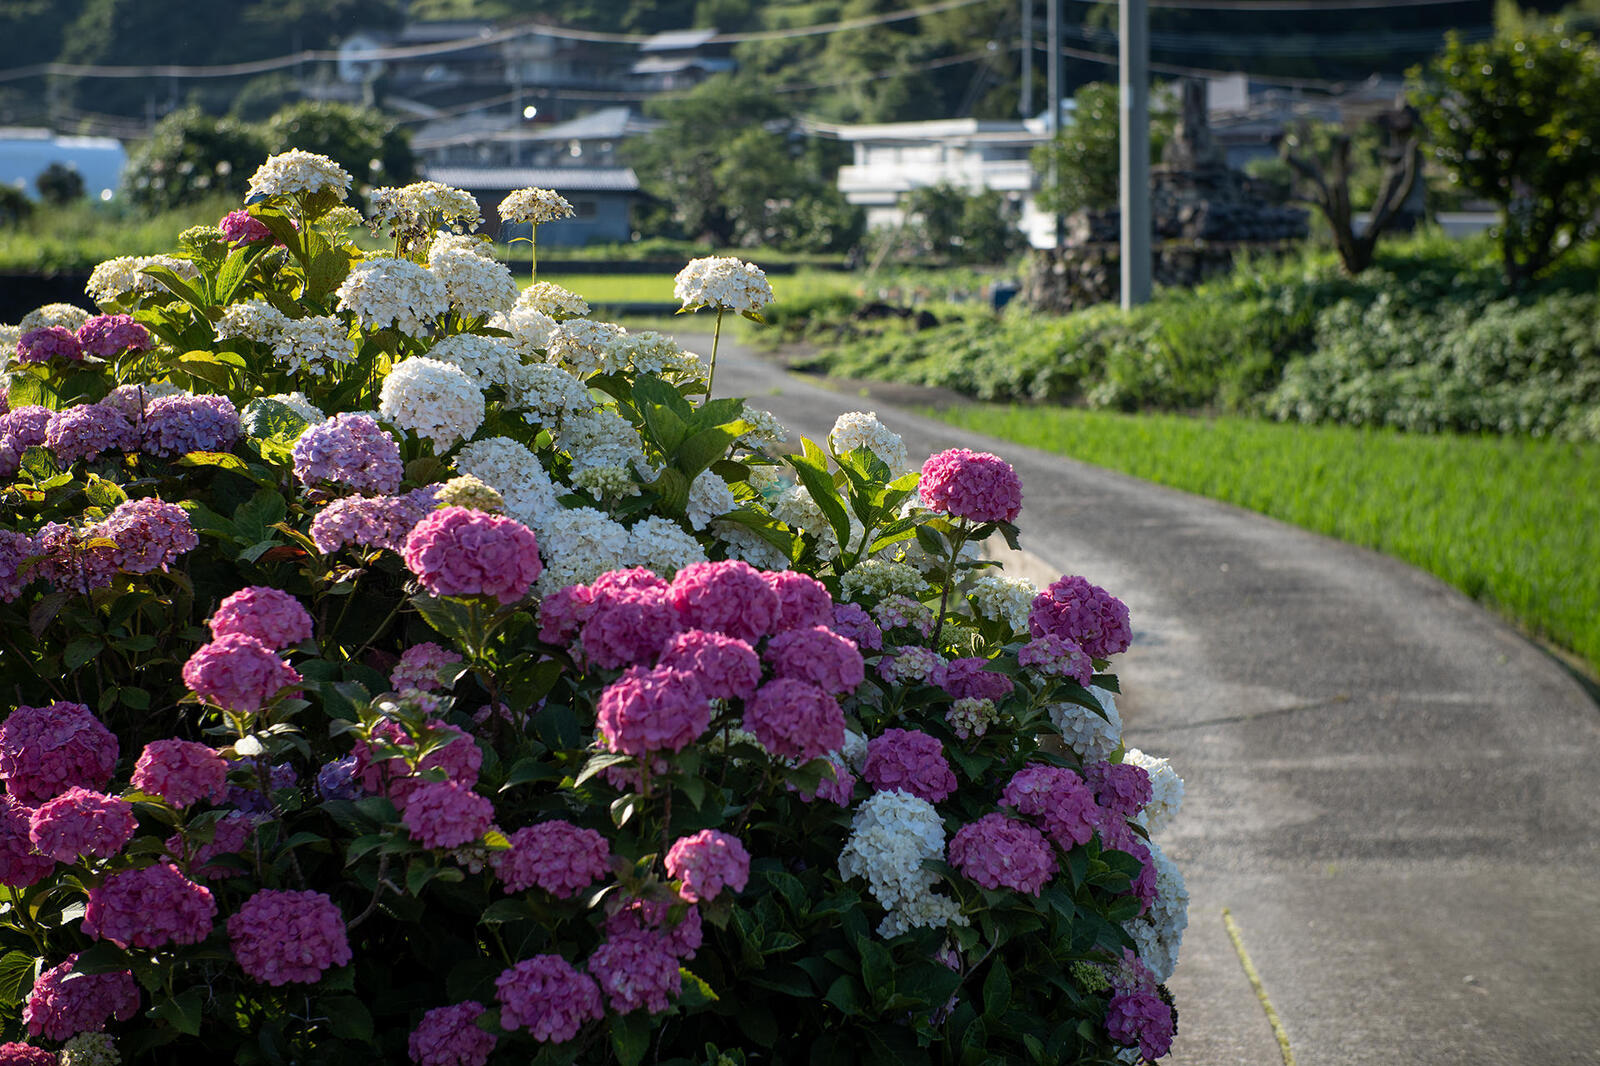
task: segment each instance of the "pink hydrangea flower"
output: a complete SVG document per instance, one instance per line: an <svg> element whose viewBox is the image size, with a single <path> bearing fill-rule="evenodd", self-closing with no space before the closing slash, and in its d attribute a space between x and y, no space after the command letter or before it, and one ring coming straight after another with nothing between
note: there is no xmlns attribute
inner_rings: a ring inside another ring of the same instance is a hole
<svg viewBox="0 0 1600 1066"><path fill-rule="evenodd" d="M1131 951L1124 949L1123 960L1111 973L1114 992L1107 1009L1106 1028L1113 1041L1127 1047L1138 1047L1142 1056L1153 1062L1169 1053L1175 1030L1175 1021L1171 1008L1157 993L1155 979L1141 960Z"/></svg>
<svg viewBox="0 0 1600 1066"><path fill-rule="evenodd" d="M0 435L9 439L15 449L19 452L31 446L46 444L48 426L54 414L52 410L40 405L21 405L0 416Z"/></svg>
<svg viewBox="0 0 1600 1066"><path fill-rule="evenodd" d="M634 665L603 690L597 709L597 724L608 751L638 756L660 751L679 751L707 730L710 719L710 703L695 675L677 669L658 667L651 669Z"/></svg>
<svg viewBox="0 0 1600 1066"><path fill-rule="evenodd" d="M944 755L942 746L938 739L922 731L891 728L869 741L866 759L861 774L876 791L902 790L932 803L940 802L956 789L957 781Z"/></svg>
<svg viewBox="0 0 1600 1066"><path fill-rule="evenodd" d="M0 602L13 602L33 579L33 575L22 573L22 566L25 561L39 553L39 549L32 537L12 531L0 529Z"/></svg>
<svg viewBox="0 0 1600 1066"><path fill-rule="evenodd" d="M45 707L20 706L0 724L0 776L5 778L7 792L25 803L37 803L52 798L75 784L100 789L110 780L119 753L116 737L83 704L61 701Z"/></svg>
<svg viewBox="0 0 1600 1066"><path fill-rule="evenodd" d="M918 484L918 493L928 509L977 523L1014 522L1020 512L1022 497L1020 481L1010 464L991 453L976 453L964 447L933 454L923 465Z"/></svg>
<svg viewBox="0 0 1600 1066"><path fill-rule="evenodd" d="M162 397L150 403L144 414L143 447L149 455L166 458L176 458L193 451L231 451L241 434L238 410L227 397L211 395L199 396L181 394Z"/></svg>
<svg viewBox="0 0 1600 1066"><path fill-rule="evenodd" d="M881 631L864 608L854 603L835 604L831 629L854 641L858 647L876 651L882 651L883 640Z"/></svg>
<svg viewBox="0 0 1600 1066"><path fill-rule="evenodd" d="M72 331L62 326L46 326L22 334L16 344L15 361L20 364L44 363L54 359L59 359L74 362L81 362L83 358L82 346Z"/></svg>
<svg viewBox="0 0 1600 1066"><path fill-rule="evenodd" d="M651 1015L666 1011L681 991L681 977L677 959L666 946L662 938L654 935L629 933L608 937L590 956L587 965L604 992L612 1009L622 1015L643 1006Z"/></svg>
<svg viewBox="0 0 1600 1066"><path fill-rule="evenodd" d="M569 646L576 638L593 605L594 594L591 588L585 585L571 585L543 598L539 608L540 627L539 638L544 643L559 646Z"/></svg>
<svg viewBox="0 0 1600 1066"><path fill-rule="evenodd" d="M7 793L0 793L0 883L18 888L35 884L53 871L55 866L54 860L39 853L32 843L30 832L31 809Z"/></svg>
<svg viewBox="0 0 1600 1066"><path fill-rule="evenodd" d="M611 872L611 853L605 837L592 829L582 828L560 819L553 819L517 830L509 836L510 849L494 853L490 861L508 893L524 891L535 885L559 898L568 899L593 883L606 877Z"/></svg>
<svg viewBox="0 0 1600 1066"><path fill-rule="evenodd" d="M254 893L226 923L235 957L246 974L257 981L277 987L290 982L315 983L330 967L347 965L352 957L343 917L338 907L325 893L263 889Z"/></svg>
<svg viewBox="0 0 1600 1066"><path fill-rule="evenodd" d="M13 1041L0 1044L0 1066L60 1066L56 1054L50 1051L20 1042Z"/></svg>
<svg viewBox="0 0 1600 1066"><path fill-rule="evenodd" d="M64 523L47 523L37 532L36 545L43 558L36 572L57 588L83 593L109 586L118 569L118 546L92 542L101 538L101 532L96 526L82 532Z"/></svg>
<svg viewBox="0 0 1600 1066"><path fill-rule="evenodd" d="M1057 870L1054 857L1044 836L1030 825L1007 818L1003 813L993 812L962 827L951 840L948 851L949 862L976 883L991 889L1006 888L1036 896Z"/></svg>
<svg viewBox="0 0 1600 1066"><path fill-rule="evenodd" d="M752 644L775 629L780 606L778 597L761 572L742 561L729 560L692 564L678 570L667 596L682 618L684 628L720 632Z"/></svg>
<svg viewBox="0 0 1600 1066"><path fill-rule="evenodd" d="M408 689L416 689L427 692L437 691L445 687L439 678L440 671L463 661L462 656L433 642L424 642L407 648L401 655L399 662L390 675L390 681L397 691Z"/></svg>
<svg viewBox="0 0 1600 1066"><path fill-rule="evenodd" d="M680 630L680 618L662 589L627 589L597 595L580 632L584 656L588 661L605 669L616 669L628 666L652 664L667 641Z"/></svg>
<svg viewBox="0 0 1600 1066"><path fill-rule="evenodd" d="M125 414L110 405L96 403L72 406L56 413L47 426L45 444L61 464L68 465L80 460L95 460L105 453L126 448L132 433L132 423Z"/></svg>
<svg viewBox="0 0 1600 1066"><path fill-rule="evenodd" d="M1004 788L1000 803L1038 821L1063 850L1088 842L1099 822L1099 810L1092 791L1079 775L1067 768L1047 765L1030 765L1016 772Z"/></svg>
<svg viewBox="0 0 1600 1066"><path fill-rule="evenodd" d="M407 797L403 820L412 838L426 848L454 848L470 842L482 836L492 825L494 810L491 800L454 781L427 782L417 786Z"/></svg>
<svg viewBox="0 0 1600 1066"><path fill-rule="evenodd" d="M125 870L110 876L100 885L90 889L82 929L91 938L108 940L120 947L157 948L170 944L195 944L205 939L211 932L218 907L209 889L188 879L171 863L158 863L147 867Z"/></svg>
<svg viewBox="0 0 1600 1066"><path fill-rule="evenodd" d="M1018 652L1017 659L1019 665L1036 671L1045 676L1068 677L1084 687L1089 687L1093 674L1093 664L1091 659L1075 641L1062 638L1053 633L1044 633L1021 647Z"/></svg>
<svg viewBox="0 0 1600 1066"><path fill-rule="evenodd" d="M525 597L542 568L534 532L513 519L460 507L447 507L435 510L417 524L407 538L402 554L406 565L428 591L437 596L488 596L507 606Z"/></svg>
<svg viewBox="0 0 1600 1066"><path fill-rule="evenodd" d="M244 871L234 866L212 862L218 857L224 855L238 855L246 851L257 829L264 820L264 816L241 811L230 811L213 824L210 839L192 847L185 862L185 844L182 836L176 833L165 841L165 859L186 867L188 876L201 881L215 881L241 876Z"/></svg>
<svg viewBox="0 0 1600 1066"><path fill-rule="evenodd" d="M141 351L150 349L153 345L153 340L148 330L128 314L99 314L89 318L77 329L76 336L84 353L106 359L110 359L126 351Z"/></svg>
<svg viewBox="0 0 1600 1066"><path fill-rule="evenodd" d="M675 923L672 918L672 912L679 908L664 900L632 899L606 918L605 929L608 936L652 934L660 938L665 949L678 959L692 959L703 942L703 921L697 905L688 905Z"/></svg>
<svg viewBox="0 0 1600 1066"><path fill-rule="evenodd" d="M633 590L642 591L666 591L671 585L647 567L632 567L608 571L597 577L590 587L596 598L602 598L607 595Z"/></svg>
<svg viewBox="0 0 1600 1066"><path fill-rule="evenodd" d="M788 629L774 636L767 643L764 656L778 678L791 678L812 684L834 695L841 695L854 691L864 680L864 662L855 641L822 626Z"/></svg>
<svg viewBox="0 0 1600 1066"><path fill-rule="evenodd" d="M704 630L690 630L674 635L664 646L659 662L664 667L687 671L697 676L706 695L714 699L746 699L755 692L761 677L760 659L752 647L743 640Z"/></svg>
<svg viewBox="0 0 1600 1066"><path fill-rule="evenodd" d="M1009 677L987 669L990 660L972 657L956 659L947 664L942 686L952 699L986 699L998 702L1013 691L1014 685Z"/></svg>
<svg viewBox="0 0 1600 1066"><path fill-rule="evenodd" d="M187 687L197 695L225 709L250 713L257 711L283 689L299 685L303 679L299 673L271 649L255 638L241 633L230 633L214 640L198 649L183 666L182 676Z"/></svg>
<svg viewBox="0 0 1600 1066"><path fill-rule="evenodd" d="M248 211L242 209L229 212L218 223L218 227L230 243L236 247L245 244L255 243L271 239L271 231L264 223L250 215Z"/></svg>
<svg viewBox="0 0 1600 1066"><path fill-rule="evenodd" d="M579 972L560 955L542 954L520 961L496 978L497 999L502 1006L501 1025L509 1031L526 1030L536 1041L564 1043L575 1037L586 1022L602 1020L604 1013L600 991L594 979Z"/></svg>
<svg viewBox="0 0 1600 1066"><path fill-rule="evenodd" d="M476 784L483 760L483 751L467 732L440 719L430 719L425 723L431 735L428 742L436 745L421 757L418 772L439 768L445 771L447 779L468 788ZM361 739L354 745L353 753L356 757L355 775L368 792L387 795L403 812L410 796L425 780L413 773L405 757L398 755L386 757L379 755L374 743ZM374 739L402 748L418 749L419 745L397 722L385 720L374 727Z"/></svg>
<svg viewBox="0 0 1600 1066"><path fill-rule="evenodd" d="M141 791L161 797L175 807L186 807L202 799L219 803L227 794L227 762L215 750L204 744L176 739L154 740L146 746L135 767L131 780L132 785Z"/></svg>
<svg viewBox="0 0 1600 1066"><path fill-rule="evenodd" d="M430 485L396 496L346 496L332 501L314 515L309 533L320 552L326 556L350 545L401 552L412 529L435 508L438 487Z"/></svg>
<svg viewBox="0 0 1600 1066"><path fill-rule="evenodd" d="M817 758L839 748L844 741L845 725L843 713L836 699L825 690L809 682L781 677L766 683L746 705L743 725L773 754L805 760Z"/></svg>
<svg viewBox="0 0 1600 1066"><path fill-rule="evenodd" d="M332 483L360 492L387 495L397 492L404 474L398 442L369 413L343 412L305 430L292 448L293 472L307 488Z"/></svg>
<svg viewBox="0 0 1600 1066"><path fill-rule="evenodd" d="M255 638L268 648L277 649L287 648L310 639L314 631L311 616L297 598L287 592L268 586L249 586L233 593L224 599L208 622L214 636L219 637L232 633L241 633Z"/></svg>
<svg viewBox="0 0 1600 1066"><path fill-rule="evenodd" d="M132 805L125 800L88 789L74 786L34 810L30 818L29 837L40 853L63 863L75 863L80 856L111 857L120 852L138 829Z"/></svg>
<svg viewBox="0 0 1600 1066"><path fill-rule="evenodd" d="M810 576L794 570L761 572L761 577L778 596L779 608L773 632L816 626L827 626L833 619L833 601L825 586Z"/></svg>
<svg viewBox="0 0 1600 1066"><path fill-rule="evenodd" d="M30 1035L54 1041L65 1041L80 1033L102 1031L109 1020L128 1021L140 1010L140 995L131 970L77 975L67 981L79 956L75 952L63 962L41 974L24 1003L22 1019Z"/></svg>
<svg viewBox="0 0 1600 1066"><path fill-rule="evenodd" d="M1052 634L1059 638L1076 643L1091 657L1102 660L1126 650L1131 643L1132 636L1128 609L1124 603L1101 588L1078 576L1063 576L1036 596L1030 608L1029 629L1034 638Z"/></svg>
<svg viewBox="0 0 1600 1066"><path fill-rule="evenodd" d="M716 830L705 829L675 841L666 854L665 867L669 876L683 883L678 894L691 904L716 898L725 887L737 892L742 891L748 883L750 856L738 837Z"/></svg>
<svg viewBox="0 0 1600 1066"><path fill-rule="evenodd" d="M484 1012L483 1005L475 1001L467 1001L456 1005L436 1008L427 1012L408 1038L408 1053L415 1066L485 1066L497 1043L497 1037L475 1024Z"/></svg>
<svg viewBox="0 0 1600 1066"><path fill-rule="evenodd" d="M129 573L142 574L158 570L167 571L179 556L196 548L199 541L187 512L177 505L152 497L121 502L105 519L91 530L92 535L108 537L116 542L115 563L121 569Z"/></svg>
<svg viewBox="0 0 1600 1066"><path fill-rule="evenodd" d="M1098 762L1087 766L1084 771L1084 777L1100 806L1117 815L1126 818L1132 817L1152 800L1153 788L1148 772L1142 767L1129 763Z"/></svg>

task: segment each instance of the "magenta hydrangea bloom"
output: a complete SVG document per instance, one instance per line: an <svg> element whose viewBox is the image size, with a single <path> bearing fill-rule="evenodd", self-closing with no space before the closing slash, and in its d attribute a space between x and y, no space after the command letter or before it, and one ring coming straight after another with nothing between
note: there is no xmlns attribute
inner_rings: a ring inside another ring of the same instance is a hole
<svg viewBox="0 0 1600 1066"><path fill-rule="evenodd" d="M571 898L591 884L606 877L611 872L611 855L608 842L601 833L558 819L553 819L517 830L508 837L510 849L493 853L490 861L508 893L524 891L535 885L559 898Z"/></svg>
<svg viewBox="0 0 1600 1066"><path fill-rule="evenodd" d="M352 957L343 917L338 907L325 893L263 889L254 893L226 923L234 954L244 972L257 981L277 987L289 982L314 983L331 967L347 965Z"/></svg>
<svg viewBox="0 0 1600 1066"><path fill-rule="evenodd" d="M1101 588L1078 576L1063 576L1038 594L1032 602L1029 617L1029 629L1034 638L1050 634L1077 644L1091 657L1102 660L1126 650L1131 643L1132 636L1128 609L1124 603Z"/></svg>
<svg viewBox="0 0 1600 1066"><path fill-rule="evenodd" d="M40 853L64 863L76 862L80 856L111 857L121 851L137 830L137 823L131 803L87 788L73 786L34 810L30 817L29 838Z"/></svg>
<svg viewBox="0 0 1600 1066"><path fill-rule="evenodd" d="M670 583L646 567L637 566L603 572L590 586L596 598L602 598L607 595L632 590L649 590L664 591L670 588Z"/></svg>
<svg viewBox="0 0 1600 1066"><path fill-rule="evenodd" d="M436 1008L427 1012L408 1038L408 1053L415 1066L484 1066L492 1053L498 1038L475 1024L484 1012L484 1007L476 1001L467 1001L451 1006Z"/></svg>
<svg viewBox="0 0 1600 1066"><path fill-rule="evenodd" d="M952 699L986 699L998 702L1013 691L1014 685L1009 676L986 669L991 660L972 657L953 660L947 664L942 686Z"/></svg>
<svg viewBox="0 0 1600 1066"><path fill-rule="evenodd" d="M1039 831L1023 822L1012 820L997 811L962 827L951 840L948 851L949 862L976 883L990 889L1005 888L1037 896L1055 872L1056 864L1048 843Z"/></svg>
<svg viewBox="0 0 1600 1066"><path fill-rule="evenodd" d="M94 535L107 537L116 542L115 563L122 571L135 574L145 574L159 569L165 572L179 557L198 546L199 541L187 512L177 505L152 497L125 501L117 505L109 515L91 531Z"/></svg>
<svg viewBox="0 0 1600 1066"><path fill-rule="evenodd" d="M211 395L195 396L181 394L162 397L149 404L144 415L143 448L150 455L166 458L176 458L194 451L231 451L241 434L238 410L227 397Z"/></svg>
<svg viewBox="0 0 1600 1066"><path fill-rule="evenodd" d="M40 528L34 543L43 558L35 571L54 587L82 593L109 586L120 569L118 564L119 548L113 544L93 544L93 540L104 539L103 530L95 526L81 532L68 525L51 522Z"/></svg>
<svg viewBox="0 0 1600 1066"><path fill-rule="evenodd" d="M1078 774L1067 768L1047 765L1030 765L1016 772L1004 788L1000 802L1037 821L1064 850L1088 842L1099 823L1099 809L1091 789Z"/></svg>
<svg viewBox="0 0 1600 1066"><path fill-rule="evenodd" d="M460 507L445 507L432 512L415 526L407 538L401 557L426 590L437 596L488 596L507 606L525 597L542 570L535 533L514 519Z"/></svg>
<svg viewBox="0 0 1600 1066"><path fill-rule="evenodd" d="M753 698L747 701L743 720L744 728L753 733L765 748L777 755L806 760L819 757L839 748L844 741L845 725L842 709L830 693L814 684L792 678L780 677L762 686Z"/></svg>
<svg viewBox="0 0 1600 1066"><path fill-rule="evenodd" d="M1034 670L1043 675L1069 678L1086 688L1091 684L1093 673L1093 661L1075 641L1062 638L1053 633L1044 633L1021 647L1016 658L1020 666Z"/></svg>
<svg viewBox="0 0 1600 1066"><path fill-rule="evenodd" d="M379 548L399 552L403 550L406 539L414 527L435 508L438 486L429 485L397 496L348 496L332 500L313 517L309 533L319 551L326 555L352 544L370 548Z"/></svg>
<svg viewBox="0 0 1600 1066"><path fill-rule="evenodd" d="M661 667L650 669L634 665L603 690L597 709L597 725L608 750L638 756L660 751L679 751L706 731L710 720L710 704L697 678L685 671Z"/></svg>
<svg viewBox="0 0 1600 1066"><path fill-rule="evenodd" d="M246 210L229 211L218 223L218 227L230 243L236 247L245 244L255 243L271 239L271 231L264 223L254 217Z"/></svg>
<svg viewBox="0 0 1600 1066"><path fill-rule="evenodd" d="M204 744L178 739L166 739L149 742L140 755L131 778L132 785L143 792L159 796L174 806L183 808L203 799L219 803L227 794L227 761L212 748Z"/></svg>
<svg viewBox="0 0 1600 1066"><path fill-rule="evenodd" d="M0 1045L0 1066L59 1066L56 1053L21 1042L11 1041Z"/></svg>
<svg viewBox="0 0 1600 1066"><path fill-rule="evenodd" d="M76 336L84 353L106 359L110 359L126 351L141 351L150 349L154 344L151 335L145 327L126 314L101 314L89 318L77 329Z"/></svg>
<svg viewBox="0 0 1600 1066"><path fill-rule="evenodd" d="M360 492L387 495L398 491L403 475L399 444L370 413L343 412L306 429L292 448L294 474L309 488L331 482Z"/></svg>
<svg viewBox="0 0 1600 1066"><path fill-rule="evenodd" d="M80 460L95 460L106 452L127 448L132 436L132 422L122 411L108 405L96 403L76 405L57 412L47 425L45 445L62 465L69 465Z"/></svg>
<svg viewBox="0 0 1600 1066"><path fill-rule="evenodd" d="M430 718L425 724L434 735L430 742L436 744L420 761L419 770L424 772L436 768L444 770L447 779L468 788L476 784L483 760L483 753L471 736L461 729L442 720ZM354 774L367 792L386 795L403 811L412 792L422 785L425 779L412 773L406 758L399 755L385 757L378 754L374 743L359 739L352 750L356 760ZM373 727L374 739L397 747L416 749L419 745L397 722L386 720Z"/></svg>
<svg viewBox="0 0 1600 1066"><path fill-rule="evenodd" d="M0 436L0 479L8 480L16 475L20 469L21 459L21 453L9 437Z"/></svg>
<svg viewBox="0 0 1600 1066"><path fill-rule="evenodd" d="M956 789L957 783L938 739L922 731L891 728L869 741L866 759L861 774L876 791L902 790L932 803L940 802Z"/></svg>
<svg viewBox="0 0 1600 1066"><path fill-rule="evenodd" d="M835 695L850 693L861 684L865 675L862 657L855 642L823 626L814 627L788 629L774 636L766 645L764 655L777 677L805 681Z"/></svg>
<svg viewBox="0 0 1600 1066"><path fill-rule="evenodd" d="M287 648L310 639L313 633L313 623L310 615L295 596L270 586L249 586L231 594L223 600L208 622L214 638L237 632L252 637L271 649Z"/></svg>
<svg viewBox="0 0 1600 1066"><path fill-rule="evenodd" d="M1098 762L1088 765L1084 771L1085 780L1092 789L1100 806L1121 817L1130 818L1151 801L1153 789L1148 772L1142 767L1129 763Z"/></svg>
<svg viewBox="0 0 1600 1066"><path fill-rule="evenodd" d="M858 647L875 651L881 651L883 646L882 632L869 613L859 605L851 603L835 604L831 626L834 631L854 641Z"/></svg>
<svg viewBox="0 0 1600 1066"><path fill-rule="evenodd" d="M683 882L678 894L687 902L696 903L715 899L725 887L735 892L743 891L748 881L750 857L739 838L717 830L705 829L675 841L666 854L664 862L669 877Z"/></svg>
<svg viewBox="0 0 1600 1066"><path fill-rule="evenodd" d="M216 639L198 649L183 666L182 677L187 687L198 696L228 710L251 713L259 710L281 690L299 685L303 680L300 674L274 651L253 637L240 633L231 633Z"/></svg>
<svg viewBox="0 0 1600 1066"><path fill-rule="evenodd" d="M12 409L0 417L0 435L9 439L16 450L20 452L31 446L46 444L48 426L54 414L51 409L38 405L23 405Z"/></svg>
<svg viewBox="0 0 1600 1066"><path fill-rule="evenodd" d="M401 655L399 662L390 674L390 681L397 691L412 689L428 692L437 691L444 687L439 676L441 670L462 662L462 656L433 642L424 642L407 648Z"/></svg>
<svg viewBox="0 0 1600 1066"><path fill-rule="evenodd" d="M128 1021L140 1010L140 997L137 983L129 970L91 974L80 974L67 981L79 956L75 952L63 962L41 974L24 1003L22 1019L30 1035L56 1041L65 1041L80 1033L102 1031L109 1020Z"/></svg>
<svg viewBox="0 0 1600 1066"><path fill-rule="evenodd" d="M560 646L569 646L579 633L592 608L595 597L593 590L587 585L570 585L542 598L539 608L540 629L539 638L544 643Z"/></svg>
<svg viewBox="0 0 1600 1066"><path fill-rule="evenodd" d="M502 1008L500 1025L509 1031L524 1030L539 1042L565 1042L575 1037L586 1022L602 1020L604 1012L600 990L593 978L579 972L559 955L543 954L518 962L496 978L496 996Z"/></svg>
<svg viewBox="0 0 1600 1066"><path fill-rule="evenodd" d="M626 933L609 937L591 954L586 966L598 982L613 1010L624 1014L643 1007L652 1015L666 1011L681 991L681 977L677 957L667 948L663 938L649 934Z"/></svg>
<svg viewBox="0 0 1600 1066"><path fill-rule="evenodd" d="M111 777L119 752L117 740L84 704L61 701L42 707L20 706L0 724L0 777L4 777L7 791L22 802L31 804L49 800L74 785L102 789Z"/></svg>
<svg viewBox="0 0 1600 1066"><path fill-rule="evenodd" d="M29 364L44 363L54 359L78 362L83 360L82 346L72 331L62 326L48 326L32 330L22 335L17 342L15 358L19 364Z"/></svg>
<svg viewBox="0 0 1600 1066"><path fill-rule="evenodd" d="M425 848L454 848L470 842L482 836L491 826L494 813L493 804L489 799L456 782L448 781L426 781L416 786L407 796L403 820L412 838Z"/></svg>
<svg viewBox="0 0 1600 1066"><path fill-rule="evenodd" d="M1105 1024L1107 1032L1116 1043L1128 1047L1138 1047L1142 1056L1153 1062L1169 1053L1175 1032L1175 1021L1171 1007L1157 994L1152 980L1129 987L1117 988L1108 1005Z"/></svg>
<svg viewBox="0 0 1600 1066"><path fill-rule="evenodd" d="M256 831L264 820L264 816L241 811L230 811L213 824L211 839L193 847L187 858L187 874L192 878L205 881L215 881L241 876L244 871L234 866L211 861L222 855L240 855L246 851ZM184 839L175 833L165 841L166 859L184 866L185 852Z"/></svg>
<svg viewBox="0 0 1600 1066"><path fill-rule="evenodd" d="M668 600L666 589L634 588L597 594L580 632L584 656L590 662L606 669L653 664L663 647L680 630L680 617Z"/></svg>
<svg viewBox="0 0 1600 1066"><path fill-rule="evenodd" d="M1011 465L994 454L976 453L964 447L933 454L923 465L918 484L918 494L929 509L978 523L999 522L1014 522L1020 512L1022 497L1020 481Z"/></svg>
<svg viewBox="0 0 1600 1066"><path fill-rule="evenodd" d="M25 534L0 529L0 602L13 602L33 579L33 573L23 573L23 563L39 553L39 548L33 538Z"/></svg>
<svg viewBox="0 0 1600 1066"><path fill-rule="evenodd" d="M678 959L692 959L703 942L703 921L697 905L692 904L683 909L682 917L674 924L672 920L673 904L663 900L633 899L607 917L605 924L606 934L614 937L634 934L652 934L660 938L665 949Z"/></svg>
<svg viewBox="0 0 1600 1066"><path fill-rule="evenodd" d="M808 575L791 570L761 572L762 578L777 595L780 608L773 632L793 629L828 625L833 619L833 601L825 586Z"/></svg>
<svg viewBox="0 0 1600 1066"><path fill-rule="evenodd" d="M778 596L760 572L742 560L693 563L679 570L672 581L668 597L682 618L684 627L723 633L752 644L775 629L780 607Z"/></svg>
<svg viewBox="0 0 1600 1066"><path fill-rule="evenodd" d="M110 941L120 947L157 948L170 944L195 944L205 939L211 932L218 907L209 889L188 879L171 863L158 863L147 867L125 870L110 876L100 885L90 889L82 928L86 936Z"/></svg>
<svg viewBox="0 0 1600 1066"><path fill-rule="evenodd" d="M667 641L660 656L659 666L691 672L698 678L706 695L714 699L746 699L755 692L761 677L760 659L754 649L744 640L705 630L690 630L677 634Z"/></svg>
<svg viewBox="0 0 1600 1066"><path fill-rule="evenodd" d="M0 884L21 888L34 884L52 872L55 866L55 860L39 853L32 843L30 832L31 809L7 793L0 793Z"/></svg>

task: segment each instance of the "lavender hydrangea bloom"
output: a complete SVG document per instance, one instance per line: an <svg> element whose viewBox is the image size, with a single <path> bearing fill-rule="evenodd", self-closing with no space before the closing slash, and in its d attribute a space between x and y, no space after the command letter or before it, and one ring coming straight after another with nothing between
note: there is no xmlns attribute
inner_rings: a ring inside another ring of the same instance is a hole
<svg viewBox="0 0 1600 1066"><path fill-rule="evenodd" d="M236 443L240 432L239 413L227 397L176 395L157 399L146 408L143 446L149 454L164 458L175 458L194 451L230 451Z"/></svg>
<svg viewBox="0 0 1600 1066"><path fill-rule="evenodd" d="M370 414L345 412L336 415L325 422L307 429L293 447L294 472L304 485L312 488L329 481L362 492L392 495L399 487L403 474L398 442Z"/></svg>

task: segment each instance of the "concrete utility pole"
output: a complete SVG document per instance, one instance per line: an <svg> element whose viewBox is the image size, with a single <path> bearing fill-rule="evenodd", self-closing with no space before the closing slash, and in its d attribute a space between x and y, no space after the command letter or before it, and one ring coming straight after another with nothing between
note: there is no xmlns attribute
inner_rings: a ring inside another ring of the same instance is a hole
<svg viewBox="0 0 1600 1066"><path fill-rule="evenodd" d="M1033 69L1033 0L1021 0L1021 33L1022 41L1020 97L1019 110L1023 119L1031 119L1033 115L1033 87L1032 83Z"/></svg>
<svg viewBox="0 0 1600 1066"><path fill-rule="evenodd" d="M1121 306L1125 309L1149 302L1152 286L1152 221L1149 162L1149 79L1148 66L1149 36L1147 0L1119 0L1120 199L1121 215Z"/></svg>
<svg viewBox="0 0 1600 1066"><path fill-rule="evenodd" d="M1061 80L1060 71L1061 49L1061 0L1047 0L1047 36L1049 40L1049 50L1047 58L1047 74L1049 109L1047 127L1052 143L1051 183L1054 187L1059 185L1059 170L1055 162L1057 155L1054 143L1060 131L1061 113ZM1064 219L1058 210L1055 215L1054 232L1054 246L1059 250L1064 245Z"/></svg>

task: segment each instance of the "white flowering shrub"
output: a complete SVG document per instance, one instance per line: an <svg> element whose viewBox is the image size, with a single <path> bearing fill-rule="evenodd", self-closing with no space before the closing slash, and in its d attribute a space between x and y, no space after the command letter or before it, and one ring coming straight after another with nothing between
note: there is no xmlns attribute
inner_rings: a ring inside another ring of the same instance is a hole
<svg viewBox="0 0 1600 1066"><path fill-rule="evenodd" d="M1183 786L1167 761L1123 748L1110 661L1132 640L1125 606L1078 576L1035 590L999 575L972 548L993 534L1016 540L1022 486L1004 460L953 448L912 471L899 438L868 413L841 418L826 449L808 440L781 456L782 426L737 398L716 398L698 359L667 338L589 321L572 298L546 290L524 305L460 230L477 217L470 196L424 183L375 196L376 226L396 233L395 254L366 255L348 242L347 176L321 158L294 152L263 165L250 203L213 230L187 231L181 254L105 265L89 286L99 311L44 308L17 332L0 413L0 781L0 1062L501 1063L1116 1062L1165 1054L1177 1022L1163 985L1178 956L1188 896L1155 839L1176 813ZM765 279L737 261L689 270L686 302L758 315ZM530 221L559 217L559 203L529 194L501 210Z"/></svg>

